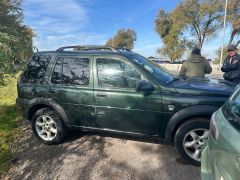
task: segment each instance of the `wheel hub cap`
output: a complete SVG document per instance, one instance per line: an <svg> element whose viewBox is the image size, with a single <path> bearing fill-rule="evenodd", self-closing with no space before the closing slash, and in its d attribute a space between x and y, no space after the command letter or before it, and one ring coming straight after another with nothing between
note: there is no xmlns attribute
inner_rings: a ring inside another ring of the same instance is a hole
<svg viewBox="0 0 240 180"><path fill-rule="evenodd" d="M54 139L56 137L57 133L57 127L56 123L51 117L44 115L40 116L39 116L36 121L35 126L37 133L40 137L41 138L46 141L50 141Z"/></svg>
<svg viewBox="0 0 240 180"><path fill-rule="evenodd" d="M184 138L183 145L185 151L189 156L195 160L200 161L202 150L208 139L209 132L208 129L195 129L186 134Z"/></svg>

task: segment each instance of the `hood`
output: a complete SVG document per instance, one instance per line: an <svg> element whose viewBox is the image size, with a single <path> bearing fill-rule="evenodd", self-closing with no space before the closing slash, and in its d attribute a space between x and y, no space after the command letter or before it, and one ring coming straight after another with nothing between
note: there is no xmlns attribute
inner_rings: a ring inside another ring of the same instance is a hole
<svg viewBox="0 0 240 180"><path fill-rule="evenodd" d="M236 86L232 83L229 82L222 79L206 78L188 78L184 79L180 79L171 83L171 86L175 88L178 93L189 93L197 95L214 96L229 96L234 90Z"/></svg>
<svg viewBox="0 0 240 180"><path fill-rule="evenodd" d="M204 59L201 55L195 54L193 54L186 60L191 62L194 63L201 63Z"/></svg>

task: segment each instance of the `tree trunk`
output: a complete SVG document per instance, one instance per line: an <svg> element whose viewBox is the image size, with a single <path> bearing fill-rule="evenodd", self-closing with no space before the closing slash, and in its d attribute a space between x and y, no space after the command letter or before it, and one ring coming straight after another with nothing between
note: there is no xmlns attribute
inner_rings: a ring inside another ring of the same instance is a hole
<svg viewBox="0 0 240 180"><path fill-rule="evenodd" d="M231 36L229 40L228 44L231 44L236 34L236 30L234 29L231 34Z"/></svg>

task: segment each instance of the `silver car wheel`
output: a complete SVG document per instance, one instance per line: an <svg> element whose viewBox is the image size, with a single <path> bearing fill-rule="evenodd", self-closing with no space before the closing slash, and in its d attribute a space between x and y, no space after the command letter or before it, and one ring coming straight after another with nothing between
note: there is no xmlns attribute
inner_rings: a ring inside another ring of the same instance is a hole
<svg viewBox="0 0 240 180"><path fill-rule="evenodd" d="M195 129L186 134L183 141L183 145L184 149L188 155L192 158L197 161L200 161L201 157L201 155L203 148L206 143L208 139L209 131L208 129Z"/></svg>
<svg viewBox="0 0 240 180"><path fill-rule="evenodd" d="M35 125L36 131L40 138L41 137L43 140L48 141L52 141L56 136L58 132L57 130L57 126L55 121L50 117L45 115L43 115L39 116L36 120Z"/></svg>

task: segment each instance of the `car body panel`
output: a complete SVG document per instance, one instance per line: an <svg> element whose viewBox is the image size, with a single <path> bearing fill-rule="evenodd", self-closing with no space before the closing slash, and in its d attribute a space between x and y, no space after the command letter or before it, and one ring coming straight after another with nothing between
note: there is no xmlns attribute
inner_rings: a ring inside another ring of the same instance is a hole
<svg viewBox="0 0 240 180"><path fill-rule="evenodd" d="M240 165L240 160L237 165L237 160L240 156L240 142L239 144L240 133L227 121L222 112L222 108L216 112L215 116L215 120L219 130L219 136L216 141L211 134L209 137L209 140L206 148L202 156L202 160L201 173L202 180L209 179L227 179L231 180L239 179L240 175L240 167L236 167Z"/></svg>
<svg viewBox="0 0 240 180"><path fill-rule="evenodd" d="M19 102L30 102L35 98L44 98L49 99L59 105L65 113L68 118L63 118L70 127L79 127L91 129L96 129L108 131L115 131L156 136L157 135L162 139L170 137L179 123L193 116L206 115L210 117L211 111L206 107L211 106L213 109L221 106L229 96L234 87L223 83L212 85L210 91L206 88L214 82L208 82L206 86L201 80L196 80L192 83L188 80L177 79L173 77L168 78L168 73L156 67L150 63L146 68L142 62L135 59L141 55L131 52L115 52L97 51L75 52L65 52L49 51L47 52L38 52L37 55L46 54L52 56L45 74L45 81L41 84L26 84L18 83ZM96 65L95 62L96 57L101 57L116 58L129 63L156 88L152 93L138 92L133 89L119 89L99 87L97 83ZM89 86L85 87L79 86L68 86L52 84L51 79L52 73L58 56L71 57L86 57L90 58L90 77ZM158 69L164 73L154 74ZM191 107L195 107L194 114L191 113ZM207 108L198 108L198 104ZM101 93L107 96L101 98ZM184 110L186 115L181 114Z"/></svg>
<svg viewBox="0 0 240 180"><path fill-rule="evenodd" d="M96 59L101 58L109 58L117 60L129 64L132 68L134 65L129 63L129 61L125 58L117 56L110 56L96 55L94 58L94 88L94 100L96 111L96 121L97 127L121 131L123 131L144 134L155 135L159 135L161 131L162 111L162 98L161 93L159 89L154 92L147 94L144 92L137 92L135 88L125 88L103 87L99 86L98 81L98 75L96 71ZM143 75L147 79L148 77L141 72L136 68L139 74Z"/></svg>
<svg viewBox="0 0 240 180"><path fill-rule="evenodd" d="M57 55L59 56L55 56L55 64L58 58L65 58L69 57L78 58L87 58L90 60L89 63L90 75L89 84L86 86L77 85L73 85L55 84L51 82L51 77L50 79L49 77L48 96L49 96L56 102L62 106L66 113L70 121L71 125L76 126L96 127L95 118L95 109L93 99L93 85L92 64L92 60L93 56L80 55ZM53 70L52 70L50 75L50 78L53 72Z"/></svg>

